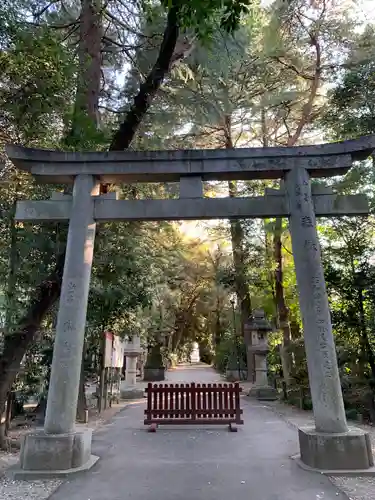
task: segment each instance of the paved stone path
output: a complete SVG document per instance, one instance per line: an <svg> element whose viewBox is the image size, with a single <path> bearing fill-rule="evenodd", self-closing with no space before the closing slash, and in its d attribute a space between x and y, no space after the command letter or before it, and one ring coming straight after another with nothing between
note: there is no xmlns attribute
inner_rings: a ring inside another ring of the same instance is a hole
<svg viewBox="0 0 375 500"><path fill-rule="evenodd" d="M289 457L298 451L297 434L285 421L257 402L243 398L243 404L245 425L240 427L238 433L230 433L225 427L205 428L159 428L155 434L148 433L142 424L144 403L135 403L118 414L113 421L95 433L93 452L101 457L97 465L90 471L65 483L52 496L50 500L253 500L343 500L348 498L334 487L326 477L301 470ZM184 367L168 373L168 379L172 382L212 382L221 379L212 369L198 366Z"/></svg>

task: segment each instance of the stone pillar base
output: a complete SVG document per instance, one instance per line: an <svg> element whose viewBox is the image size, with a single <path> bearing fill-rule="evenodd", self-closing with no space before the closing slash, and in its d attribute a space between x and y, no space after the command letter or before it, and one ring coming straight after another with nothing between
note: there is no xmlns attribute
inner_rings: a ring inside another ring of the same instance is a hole
<svg viewBox="0 0 375 500"><path fill-rule="evenodd" d="M237 381L240 380L240 375L238 369L227 369L225 375L227 380L231 382Z"/></svg>
<svg viewBox="0 0 375 500"><path fill-rule="evenodd" d="M348 432L336 434L316 432L315 428L308 427L299 429L300 459L302 463L313 469L345 471L355 470L370 469L374 465L369 434L357 428L350 428Z"/></svg>
<svg viewBox="0 0 375 500"><path fill-rule="evenodd" d="M278 394L277 390L270 386L266 386L260 387L255 386L250 389L250 390L248 394L249 397L253 397L261 401L273 401L278 399Z"/></svg>
<svg viewBox="0 0 375 500"><path fill-rule="evenodd" d="M68 434L47 434L42 431L26 435L22 443L19 466L10 473L15 477L22 478L35 477L62 476L88 469L99 459L91 454L92 429L85 429Z"/></svg>
<svg viewBox="0 0 375 500"><path fill-rule="evenodd" d="M145 393L142 389L135 387L125 387L120 390L121 399L129 400L136 399L141 399L143 398Z"/></svg>

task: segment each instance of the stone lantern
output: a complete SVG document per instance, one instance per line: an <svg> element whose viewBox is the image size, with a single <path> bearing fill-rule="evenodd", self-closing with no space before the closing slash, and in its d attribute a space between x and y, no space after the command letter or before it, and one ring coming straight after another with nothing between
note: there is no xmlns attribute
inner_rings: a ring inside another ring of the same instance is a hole
<svg viewBox="0 0 375 500"><path fill-rule="evenodd" d="M254 352L255 362L255 382L249 393L249 396L255 397L259 400L273 400L277 399L277 391L269 385L267 373L267 355L269 350L268 343L268 334L272 329L271 325L266 319L263 310L255 310L253 313L253 319L249 326L249 332L251 336L251 345L248 346L249 351Z"/></svg>
<svg viewBox="0 0 375 500"><path fill-rule="evenodd" d="M125 382L121 388L121 397L124 399L138 399L143 397L144 391L140 388L137 387L136 375L137 369L137 360L138 356L142 353L140 342L140 337L134 335L124 346L124 354L126 357L126 363Z"/></svg>

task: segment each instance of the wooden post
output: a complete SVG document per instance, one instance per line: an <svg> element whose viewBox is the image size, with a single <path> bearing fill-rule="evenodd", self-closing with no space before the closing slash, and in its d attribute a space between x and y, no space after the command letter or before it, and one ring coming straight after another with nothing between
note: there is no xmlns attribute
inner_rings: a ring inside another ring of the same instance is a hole
<svg viewBox="0 0 375 500"><path fill-rule="evenodd" d="M287 385L285 381L286 380L282 380L282 384L283 398L284 401L287 401L288 399Z"/></svg>
<svg viewBox="0 0 375 500"><path fill-rule="evenodd" d="M195 382L191 383L191 417L194 422L196 419L196 396L197 396Z"/></svg>
<svg viewBox="0 0 375 500"><path fill-rule="evenodd" d="M100 360L100 370L99 387L98 406L98 410L99 414L102 412L104 403L105 377L105 354L106 338L104 332L103 332L101 340L100 355L99 354Z"/></svg>

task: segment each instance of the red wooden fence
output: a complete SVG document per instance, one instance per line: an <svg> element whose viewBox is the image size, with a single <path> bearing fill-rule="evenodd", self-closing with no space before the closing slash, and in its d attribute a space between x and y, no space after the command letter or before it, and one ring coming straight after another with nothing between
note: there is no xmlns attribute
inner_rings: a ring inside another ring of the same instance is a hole
<svg viewBox="0 0 375 500"><path fill-rule="evenodd" d="M147 408L145 412L144 424L151 426L150 430L155 431L157 426L161 424L167 425L200 424L204 425L211 424L216 425L229 424L231 430L237 430L231 424L243 424L241 417L243 412L240 408L240 394L242 390L238 383L232 384L155 384L149 383L146 389L147 399Z"/></svg>

